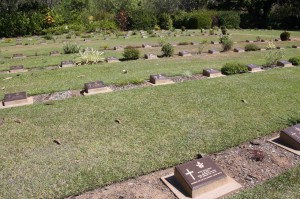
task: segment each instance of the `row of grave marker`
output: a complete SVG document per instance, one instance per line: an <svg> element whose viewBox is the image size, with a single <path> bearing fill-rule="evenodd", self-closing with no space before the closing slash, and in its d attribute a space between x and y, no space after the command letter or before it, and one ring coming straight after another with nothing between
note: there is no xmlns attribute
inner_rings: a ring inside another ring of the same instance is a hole
<svg viewBox="0 0 300 199"><path fill-rule="evenodd" d="M26 92L20 92L16 93L6 94L2 103L2 108L6 108L25 105L34 103L33 102L32 98L28 98ZM82 93L84 95L89 95L107 92L111 92L112 90L104 85L103 81L98 81L94 82L91 82L84 84L84 89ZM153 85L159 85L175 83L169 78L163 74L159 74L157 75L150 75L150 83ZM203 72L203 76L210 77L210 78L214 77L218 77L225 76L219 70L215 69L204 69ZM246 67L248 67L249 72L256 72L263 71L261 67L254 64L250 64ZM279 61L278 61L277 65L280 66L287 67L291 67L293 66L290 62L283 60ZM20 70L22 69L18 69L16 70Z"/></svg>

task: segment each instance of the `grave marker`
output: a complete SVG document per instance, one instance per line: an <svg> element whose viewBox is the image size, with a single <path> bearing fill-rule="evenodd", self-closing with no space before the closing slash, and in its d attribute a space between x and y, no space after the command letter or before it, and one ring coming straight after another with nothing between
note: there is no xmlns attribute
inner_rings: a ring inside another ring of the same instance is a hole
<svg viewBox="0 0 300 199"><path fill-rule="evenodd" d="M20 53L18 54L13 54L12 58L15 59L20 59L25 58L27 57Z"/></svg>
<svg viewBox="0 0 300 199"><path fill-rule="evenodd" d="M300 48L300 46L294 45L292 45L292 48Z"/></svg>
<svg viewBox="0 0 300 199"><path fill-rule="evenodd" d="M184 56L184 57L188 56L192 56L192 54L190 52L186 51L180 51L179 54L179 56Z"/></svg>
<svg viewBox="0 0 300 199"><path fill-rule="evenodd" d="M58 51L51 51L50 54L52 56L56 56L60 55L60 52Z"/></svg>
<svg viewBox="0 0 300 199"><path fill-rule="evenodd" d="M211 54L216 54L221 53L219 51L212 49L211 49L207 52Z"/></svg>
<svg viewBox="0 0 300 199"><path fill-rule="evenodd" d="M107 63L116 63L121 61L117 58L115 57L114 57L110 57L106 58Z"/></svg>
<svg viewBox="0 0 300 199"><path fill-rule="evenodd" d="M211 44L219 44L219 42L215 41L211 41Z"/></svg>
<svg viewBox="0 0 300 199"><path fill-rule="evenodd" d="M112 90L108 87L105 86L103 82L104 81L96 81L94 82L85 83L84 86L84 93L82 94L86 95L90 95L94 94L101 93L111 92Z"/></svg>
<svg viewBox="0 0 300 199"><path fill-rule="evenodd" d="M67 67L71 67L75 66L75 63L72 61L62 61L60 65L62 68Z"/></svg>
<svg viewBox="0 0 300 199"><path fill-rule="evenodd" d="M164 74L160 74L156 75L150 75L150 83L157 85L165 84L169 84L174 83L171 79L167 78Z"/></svg>
<svg viewBox="0 0 300 199"><path fill-rule="evenodd" d="M28 98L26 92L19 92L15 93L5 94L4 98L2 102L2 106L1 108L13 107L25 105L34 103L33 102L33 98L31 97Z"/></svg>
<svg viewBox="0 0 300 199"><path fill-rule="evenodd" d="M285 60L281 60L277 62L278 67L279 66L288 67L293 67L292 63L289 62Z"/></svg>
<svg viewBox="0 0 300 199"><path fill-rule="evenodd" d="M181 199L186 198L194 198L198 199L203 198L207 199L218 198L222 196L226 195L242 187L236 182L231 178L225 174L219 166L209 157L205 157L200 159L199 159L188 162L175 167L174 176L167 176L162 178L163 182L174 192L177 197Z"/></svg>
<svg viewBox="0 0 300 199"><path fill-rule="evenodd" d="M203 75L209 77L219 77L224 76L221 72L221 71L214 69L204 69L203 71Z"/></svg>
<svg viewBox="0 0 300 199"><path fill-rule="evenodd" d="M254 64L248 64L247 67L250 72L257 72L262 71L261 67Z"/></svg>
<svg viewBox="0 0 300 199"><path fill-rule="evenodd" d="M234 52L239 52L237 53L244 52L245 52L245 50L241 48L234 48Z"/></svg>
<svg viewBox="0 0 300 199"><path fill-rule="evenodd" d="M279 49L284 49L284 47L283 47L278 46L278 47L275 48Z"/></svg>
<svg viewBox="0 0 300 199"><path fill-rule="evenodd" d="M12 66L10 67L10 71L8 72L12 73L27 72L28 70L23 68L25 67L22 65L18 65L20 66Z"/></svg>
<svg viewBox="0 0 300 199"><path fill-rule="evenodd" d="M280 132L280 136L279 139L284 143L292 148L300 151L300 124L298 124L291 127L285 129Z"/></svg>
<svg viewBox="0 0 300 199"><path fill-rule="evenodd" d="M246 40L247 43L253 43L255 41L250 40Z"/></svg>
<svg viewBox="0 0 300 199"><path fill-rule="evenodd" d="M145 48L151 48L153 46L146 44L142 44L142 47Z"/></svg>
<svg viewBox="0 0 300 199"><path fill-rule="evenodd" d="M124 50L124 48L120 46L116 46L115 45L114 50Z"/></svg>
<svg viewBox="0 0 300 199"><path fill-rule="evenodd" d="M145 59L158 59L157 55L153 54L145 54L144 58L145 56Z"/></svg>

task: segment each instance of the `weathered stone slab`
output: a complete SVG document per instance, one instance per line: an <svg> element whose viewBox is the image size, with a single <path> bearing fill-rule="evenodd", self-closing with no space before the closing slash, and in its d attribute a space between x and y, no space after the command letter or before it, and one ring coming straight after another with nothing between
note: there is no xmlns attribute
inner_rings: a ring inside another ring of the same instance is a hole
<svg viewBox="0 0 300 199"><path fill-rule="evenodd" d="M12 58L15 59L19 59L26 58L26 56L21 53L17 53L19 54L13 54Z"/></svg>
<svg viewBox="0 0 300 199"><path fill-rule="evenodd" d="M250 40L246 40L247 43L253 43L255 41Z"/></svg>
<svg viewBox="0 0 300 199"><path fill-rule="evenodd" d="M60 55L60 52L58 51L51 51L50 54L52 56L56 56Z"/></svg>
<svg viewBox="0 0 300 199"><path fill-rule="evenodd" d="M211 41L211 44L220 44L220 42L216 41Z"/></svg>
<svg viewBox="0 0 300 199"><path fill-rule="evenodd" d="M103 82L104 81L94 81L96 82L92 82L86 83L84 85L84 95L89 95L101 93L111 92L112 90L108 87L105 86Z"/></svg>
<svg viewBox="0 0 300 199"><path fill-rule="evenodd" d="M280 137L279 137L281 141L289 146L294 149L300 151L300 124L298 124L291 127L285 129L280 132Z"/></svg>
<svg viewBox="0 0 300 199"><path fill-rule="evenodd" d="M142 47L145 48L152 48L152 46L148 44L142 44Z"/></svg>
<svg viewBox="0 0 300 199"><path fill-rule="evenodd" d="M289 62L285 60L281 60L277 62L278 67L279 66L288 67L293 67L292 63Z"/></svg>

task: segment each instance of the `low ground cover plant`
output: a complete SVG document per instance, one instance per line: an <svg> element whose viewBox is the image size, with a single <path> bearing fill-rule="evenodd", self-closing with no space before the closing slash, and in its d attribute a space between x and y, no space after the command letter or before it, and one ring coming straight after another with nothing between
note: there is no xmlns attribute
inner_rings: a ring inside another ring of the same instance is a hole
<svg viewBox="0 0 300 199"><path fill-rule="evenodd" d="M245 47L245 51L255 51L259 50L259 47L255 44L247 44Z"/></svg>
<svg viewBox="0 0 300 199"><path fill-rule="evenodd" d="M76 64L79 65L86 65L99 63L104 61L104 57L103 56L104 52L96 50L92 49L94 48L89 48L88 50L84 50L82 53L80 50L79 55L79 56L76 60Z"/></svg>
<svg viewBox="0 0 300 199"><path fill-rule="evenodd" d="M272 42L274 41L269 41L267 47L268 51L269 50L265 56L266 64L265 62L265 67L270 67L276 64L277 62L278 61L283 58L283 57L285 53L286 52L282 49L276 49L276 47L274 43Z"/></svg>
<svg viewBox="0 0 300 199"><path fill-rule="evenodd" d="M229 62L231 63L227 63L221 68L221 72L226 75L230 75L244 73L248 72L248 69L246 65L238 62Z"/></svg>
<svg viewBox="0 0 300 199"><path fill-rule="evenodd" d="M63 50L65 54L68 54L79 53L79 52L81 48L81 46L75 43L67 43L63 45Z"/></svg>
<svg viewBox="0 0 300 199"><path fill-rule="evenodd" d="M300 56L296 56L298 57L293 57L288 60L288 61L292 63L293 65L298 66L300 65Z"/></svg>

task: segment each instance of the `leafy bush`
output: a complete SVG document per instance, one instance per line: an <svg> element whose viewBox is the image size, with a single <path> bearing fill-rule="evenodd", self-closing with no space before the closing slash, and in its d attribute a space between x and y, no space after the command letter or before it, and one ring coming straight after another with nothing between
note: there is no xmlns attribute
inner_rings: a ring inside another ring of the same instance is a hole
<svg viewBox="0 0 300 199"><path fill-rule="evenodd" d="M162 46L162 50L161 50L163 54L164 57L170 57L174 55L174 48L171 44L167 43L169 44L166 44Z"/></svg>
<svg viewBox="0 0 300 199"><path fill-rule="evenodd" d="M227 30L225 26L221 26L221 31L223 35L227 35Z"/></svg>
<svg viewBox="0 0 300 199"><path fill-rule="evenodd" d="M210 35L214 35L214 29L210 29L209 32Z"/></svg>
<svg viewBox="0 0 300 199"><path fill-rule="evenodd" d="M152 30L157 23L157 20L155 16L151 13L147 11L143 10L134 10L136 11L132 11L129 16L129 25L130 29L147 30Z"/></svg>
<svg viewBox="0 0 300 199"><path fill-rule="evenodd" d="M181 31L183 31L183 33L186 29L186 27L185 26L181 26Z"/></svg>
<svg viewBox="0 0 300 199"><path fill-rule="evenodd" d="M136 48L132 47L126 47L124 50L123 57L124 55L124 59L129 60L134 60L138 59L140 55L140 51Z"/></svg>
<svg viewBox="0 0 300 199"><path fill-rule="evenodd" d="M230 51L228 50L232 49L234 43L233 42L229 35L221 35L220 37L220 41L222 45L223 49L223 51Z"/></svg>
<svg viewBox="0 0 300 199"><path fill-rule="evenodd" d="M80 46L75 43L66 43L65 45L64 43L63 49L65 54L69 54L78 53L80 51L81 47L82 46Z"/></svg>
<svg viewBox="0 0 300 199"><path fill-rule="evenodd" d="M228 75L244 73L248 72L248 69L246 65L244 64L243 64L236 62L230 62L232 63L227 63L221 68L221 72L226 75Z"/></svg>
<svg viewBox="0 0 300 199"><path fill-rule="evenodd" d="M290 39L290 33L286 31L282 32L282 34L281 32L280 37L282 41L286 41Z"/></svg>
<svg viewBox="0 0 300 199"><path fill-rule="evenodd" d="M105 60L103 56L103 52L92 49L90 49L83 52L79 52L79 56L76 60L76 64L79 65L84 65L95 64L101 62L103 62Z"/></svg>
<svg viewBox="0 0 300 199"><path fill-rule="evenodd" d="M164 13L158 16L158 24L162 30L163 29L170 30L172 28L173 24L173 22L170 15L166 13Z"/></svg>
<svg viewBox="0 0 300 199"><path fill-rule="evenodd" d="M293 65L298 66L300 65L300 56L296 57L293 57L288 60L288 61L292 63Z"/></svg>
<svg viewBox="0 0 300 199"><path fill-rule="evenodd" d="M247 44L245 47L245 51L255 51L259 50L259 47L255 44Z"/></svg>
<svg viewBox="0 0 300 199"><path fill-rule="evenodd" d="M232 27L237 27L239 26L241 21L239 13L235 11L222 11L218 13L219 25L221 26L225 26L229 28Z"/></svg>
<svg viewBox="0 0 300 199"><path fill-rule="evenodd" d="M187 20L185 26L190 29L210 28L212 24L212 16L209 12L203 11L195 11L191 13L190 13Z"/></svg>

